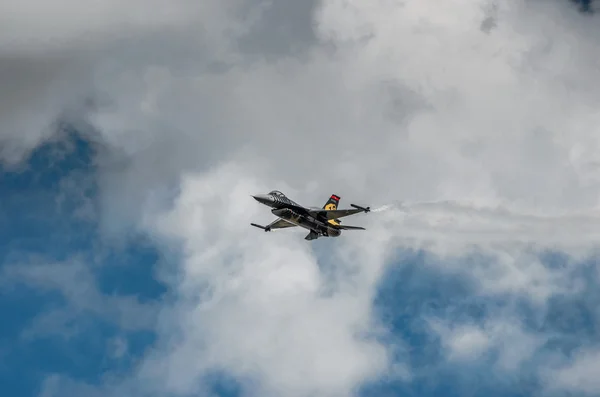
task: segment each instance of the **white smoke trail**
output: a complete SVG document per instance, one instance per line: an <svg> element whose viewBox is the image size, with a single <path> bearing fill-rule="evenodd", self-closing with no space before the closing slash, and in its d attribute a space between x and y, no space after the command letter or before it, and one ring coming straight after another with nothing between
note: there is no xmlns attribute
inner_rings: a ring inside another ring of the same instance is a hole
<svg viewBox="0 0 600 397"><path fill-rule="evenodd" d="M382 212L388 210L393 209L396 207L392 204L387 204L389 205L384 205L380 207L373 209L371 209L371 212Z"/></svg>
<svg viewBox="0 0 600 397"><path fill-rule="evenodd" d="M496 219L500 218L504 219L536 221L545 222L562 221L560 222L568 221L579 222L592 219L596 221L600 222L600 210L585 210L568 212L563 211L559 214L554 215L521 212L510 208L501 206L491 207L477 206L468 202L445 200L439 201L423 201L415 202L397 201L387 204L381 206L371 210L373 212L382 212L392 210L402 211L408 213L418 213L422 214L431 213L440 213L445 212L458 215L459 214L492 218Z"/></svg>
<svg viewBox="0 0 600 397"><path fill-rule="evenodd" d="M600 247L600 211L591 210L574 212L564 212L554 215L521 212L501 206L493 207L479 207L467 202L450 201L408 202L399 201L377 207L371 211L379 213L389 212L385 219L377 218L374 222L382 222L388 226L398 238L412 241L425 240L439 243L444 242L455 244L480 245L510 243L535 244L549 245L566 249L574 247Z"/></svg>

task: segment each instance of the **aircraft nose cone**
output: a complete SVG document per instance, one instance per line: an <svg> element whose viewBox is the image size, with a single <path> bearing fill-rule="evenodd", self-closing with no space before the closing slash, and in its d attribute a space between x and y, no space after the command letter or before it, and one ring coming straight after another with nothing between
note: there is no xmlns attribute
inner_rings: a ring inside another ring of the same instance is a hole
<svg viewBox="0 0 600 397"><path fill-rule="evenodd" d="M257 201L261 203L266 205L270 205L273 201L273 200L270 196L262 194L257 194L259 195L253 195L252 197Z"/></svg>

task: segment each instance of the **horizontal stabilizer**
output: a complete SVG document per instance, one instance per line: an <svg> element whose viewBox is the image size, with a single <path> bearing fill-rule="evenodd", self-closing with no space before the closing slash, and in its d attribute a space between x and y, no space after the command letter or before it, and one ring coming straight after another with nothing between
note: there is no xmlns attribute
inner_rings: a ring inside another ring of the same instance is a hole
<svg viewBox="0 0 600 397"><path fill-rule="evenodd" d="M344 225L338 225L337 227L338 229L347 230L366 230L365 228L356 226Z"/></svg>

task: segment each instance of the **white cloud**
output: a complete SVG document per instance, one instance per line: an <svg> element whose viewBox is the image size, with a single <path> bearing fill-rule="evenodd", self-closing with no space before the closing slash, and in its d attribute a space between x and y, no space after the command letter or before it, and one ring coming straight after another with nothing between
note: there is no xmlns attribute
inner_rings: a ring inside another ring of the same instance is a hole
<svg viewBox="0 0 600 397"><path fill-rule="evenodd" d="M558 369L548 371L544 374L548 377L548 388L556 390L569 390L588 395L597 395L600 385L599 377L600 369L599 365L600 353L597 349L588 349L590 350L580 352L574 355L572 362Z"/></svg>
<svg viewBox="0 0 600 397"><path fill-rule="evenodd" d="M277 234L248 234L247 227L252 218L261 216L247 192L263 191L266 186L238 167L226 166L207 176L190 175L182 182L181 191L173 210L160 219L156 229L167 237L180 239L184 244L184 276L179 289L183 303L176 320L183 338L173 351L165 352L167 361L159 363L159 368L146 367L141 376L150 373L151 378L170 389L184 394L192 392L200 374L210 368L224 368L242 378L257 376L260 382L260 394L302 396L318 393L322 395L349 395L355 386L384 372L388 365L385 348L376 342L364 339L373 327L370 311L369 293L377 280L361 279L352 287L328 285L319 272L318 261L301 232L291 230L291 235ZM383 261L373 261L370 266L380 269ZM167 381L156 377L165 374Z"/></svg>
<svg viewBox="0 0 600 397"><path fill-rule="evenodd" d="M10 31L14 44L2 41L2 55L17 53L30 65L37 56L50 63L44 37L59 41L59 66L45 69L30 98L12 103L11 131L32 131L19 142L11 132L4 144L30 147L40 140L39 131L67 104L95 88L108 98L108 105L86 115L110 149L107 159L133 153L122 166L102 168L103 219L109 230L133 224L184 247L183 282L174 286L183 298L160 329L165 349L157 351L140 375L165 374L167 389L192 392L205 369L222 366L238 375L255 375L264 391L288 395L343 394L388 369L385 346L355 336L372 327L371 301L389 253L398 247L424 247L446 258L481 249L495 259L471 268L453 266L451 270L475 279L479 295L528 296L540 308L553 294L578 292L570 268L550 271L533 258L530 245L564 249L583 256L597 247L598 170L600 79L596 79L600 24L568 11L566 2L507 1L490 8L491 1L408 2L323 0L313 12L318 42L300 56L288 52L272 62L245 52L237 38L255 34L252 27L264 8L263 2L157 2L138 15L137 2L105 2L93 16L83 4L71 5L76 17L61 25L63 14L50 9L39 31L24 30L22 21L34 19L33 7L15 6L0 13L18 22ZM335 253L319 258L295 230L265 235L248 228L248 222L264 215L247 194L278 188L305 204L319 202L335 191L348 201L378 206L406 199L414 204L349 221L370 228L324 244ZM515 369L531 352L531 336L519 326L492 325L494 336L463 330L449 338L452 350L469 357L490 344L503 351L502 366ZM319 268L333 265L335 286L326 285ZM181 342L170 345L173 327L183 334ZM480 28L490 17L496 21L492 28ZM17 92L31 79L20 78ZM322 294L324 286L334 291L330 297ZM82 56L81 37L89 47ZM443 199L466 205L439 204ZM170 188L179 193L173 204ZM82 74L74 80L70 68ZM28 125L30 113L39 115Z"/></svg>
<svg viewBox="0 0 600 397"><path fill-rule="evenodd" d="M45 378L40 388L39 397L58 397L66 395L76 395L90 397L102 396L106 394L94 387L76 382L66 377L59 374L52 374Z"/></svg>
<svg viewBox="0 0 600 397"><path fill-rule="evenodd" d="M110 357L118 359L121 358L127 354L129 347L127 340L121 337L115 337L109 341L107 348L109 351Z"/></svg>
<svg viewBox="0 0 600 397"><path fill-rule="evenodd" d="M80 315L91 314L99 318L113 322L125 330L144 330L153 329L156 319L156 306L139 302L137 298L132 296L111 296L103 294L98 288L96 280L89 267L93 265L80 258L72 258L69 262L59 263L47 263L43 260L38 258L31 261L31 263L5 264L0 275L0 283L6 288L16 284L25 284L43 291L60 293L65 300L65 305L54 308L49 311L40 313L22 333L21 337L32 338L53 334L67 338L80 332L76 320Z"/></svg>
<svg viewBox="0 0 600 397"><path fill-rule="evenodd" d="M545 342L545 336L536 334L526 330L516 317L510 317L496 314L484 320L479 325L469 324L447 325L442 320L436 319L429 320L430 326L440 337L448 358L452 362L462 362L478 360L489 357L490 352L495 354L494 366L499 370L513 372L520 369L523 362L531 358L532 354Z"/></svg>
<svg viewBox="0 0 600 397"><path fill-rule="evenodd" d="M450 355L450 359L455 360L472 360L478 358L487 351L491 343L488 335L479 327L471 325L465 325L452 329L444 329L442 324L435 324L434 322L433 327L437 332L441 334L444 343L445 343Z"/></svg>

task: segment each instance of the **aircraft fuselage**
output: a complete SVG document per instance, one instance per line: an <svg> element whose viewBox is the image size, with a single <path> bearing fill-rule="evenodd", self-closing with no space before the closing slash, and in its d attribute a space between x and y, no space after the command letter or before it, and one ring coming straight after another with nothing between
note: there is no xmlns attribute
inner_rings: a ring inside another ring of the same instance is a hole
<svg viewBox="0 0 600 397"><path fill-rule="evenodd" d="M331 226L326 219L319 219L314 217L308 212L306 208L291 200L287 197L283 195L266 194L253 196L257 201L272 208L271 212L276 216L295 225L308 230L315 234L312 238L316 239L320 236L329 237L337 237L341 235L341 230Z"/></svg>
<svg viewBox="0 0 600 397"><path fill-rule="evenodd" d="M285 208L276 208L271 211L274 215L298 226L314 232L319 235L329 237L337 237L341 235L341 230L332 227L326 224L326 221L319 220L309 215L303 214L293 209L284 207Z"/></svg>

